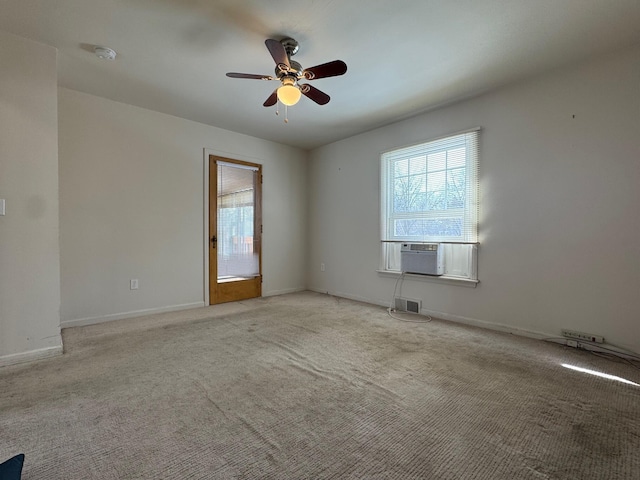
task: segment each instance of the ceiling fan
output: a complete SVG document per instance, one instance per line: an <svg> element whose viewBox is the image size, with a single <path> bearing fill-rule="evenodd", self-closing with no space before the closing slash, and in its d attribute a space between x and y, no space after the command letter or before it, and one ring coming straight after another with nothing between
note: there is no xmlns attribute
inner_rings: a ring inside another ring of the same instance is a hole
<svg viewBox="0 0 640 480"><path fill-rule="evenodd" d="M290 59L299 51L299 45L297 41L291 38L285 38L280 41L272 39L266 39L265 44L276 64L275 76L230 72L225 75L234 78L268 80L277 80L281 81L281 86L274 90L262 106L269 107L275 105L278 100L286 106L295 105L303 95L320 105L326 105L330 100L330 96L309 84L300 82L304 80L311 80L342 75L346 73L347 69L345 62L338 60L333 61L305 69L297 62Z"/></svg>

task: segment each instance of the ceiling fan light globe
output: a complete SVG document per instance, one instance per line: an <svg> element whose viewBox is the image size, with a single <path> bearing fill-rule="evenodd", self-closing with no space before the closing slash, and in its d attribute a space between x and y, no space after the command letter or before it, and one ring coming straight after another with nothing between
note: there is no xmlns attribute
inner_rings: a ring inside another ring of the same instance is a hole
<svg viewBox="0 0 640 480"><path fill-rule="evenodd" d="M292 85L284 85L277 89L277 97L281 103L287 106L292 106L298 103L301 97L301 93L300 89L296 86Z"/></svg>

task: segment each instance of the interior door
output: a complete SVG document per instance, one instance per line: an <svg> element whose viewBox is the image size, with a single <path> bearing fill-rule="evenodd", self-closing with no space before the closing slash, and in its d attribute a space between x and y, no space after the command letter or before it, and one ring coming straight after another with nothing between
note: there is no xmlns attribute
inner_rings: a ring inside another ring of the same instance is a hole
<svg viewBox="0 0 640 480"><path fill-rule="evenodd" d="M261 201L262 170L261 165L210 155L209 160L209 264L210 305L235 301L261 296L262 273L261 268L261 236L262 230Z"/></svg>

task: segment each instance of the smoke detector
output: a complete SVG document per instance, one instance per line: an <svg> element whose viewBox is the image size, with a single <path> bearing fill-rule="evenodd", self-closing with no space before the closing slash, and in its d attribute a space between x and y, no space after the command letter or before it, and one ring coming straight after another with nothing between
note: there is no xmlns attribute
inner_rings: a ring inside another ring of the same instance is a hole
<svg viewBox="0 0 640 480"><path fill-rule="evenodd" d="M117 54L116 53L113 49L106 47L99 46L95 46L94 48L94 52L96 56L102 59L109 60L113 60L115 59Z"/></svg>

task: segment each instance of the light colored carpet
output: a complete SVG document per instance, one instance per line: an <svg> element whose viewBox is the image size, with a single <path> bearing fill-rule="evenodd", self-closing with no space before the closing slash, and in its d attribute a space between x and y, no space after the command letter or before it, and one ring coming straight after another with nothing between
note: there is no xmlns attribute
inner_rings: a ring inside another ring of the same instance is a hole
<svg viewBox="0 0 640 480"><path fill-rule="evenodd" d="M435 320L427 324L404 323L391 319L383 308L307 292L188 311L64 330L65 355L54 359L0 369L0 459L23 451L27 455L23 479L230 479L234 478L305 479L365 478L370 479L640 479L640 388L566 369L562 362L616 375L640 383L640 371L631 366L560 346Z"/></svg>

